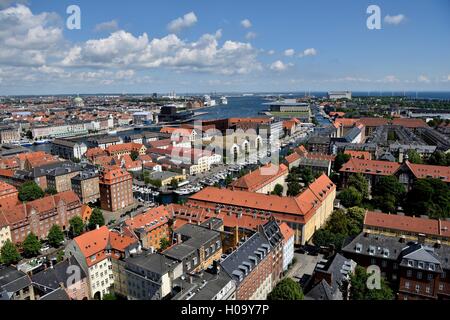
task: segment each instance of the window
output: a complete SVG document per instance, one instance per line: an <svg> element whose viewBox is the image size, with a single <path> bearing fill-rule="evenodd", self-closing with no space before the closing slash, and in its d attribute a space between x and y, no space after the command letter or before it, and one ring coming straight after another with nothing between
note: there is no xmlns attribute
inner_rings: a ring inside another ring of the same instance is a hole
<svg viewBox="0 0 450 320"><path fill-rule="evenodd" d="M424 262L420 261L418 263L418 268L423 269L424 267Z"/></svg>
<svg viewBox="0 0 450 320"><path fill-rule="evenodd" d="M407 277L411 277L412 275L412 270L407 270Z"/></svg>
<svg viewBox="0 0 450 320"><path fill-rule="evenodd" d="M415 291L418 292L420 291L420 286L418 283L415 287Z"/></svg>
<svg viewBox="0 0 450 320"><path fill-rule="evenodd" d="M374 255L375 253L375 247L374 246L370 246L369 249L369 255Z"/></svg>
<svg viewBox="0 0 450 320"><path fill-rule="evenodd" d="M431 291L429 286L426 286L426 292L428 295Z"/></svg>
<svg viewBox="0 0 450 320"><path fill-rule="evenodd" d="M405 283L405 288L408 289L410 288L410 283L411 282L407 281Z"/></svg>
<svg viewBox="0 0 450 320"><path fill-rule="evenodd" d="M372 258L371 260L371 264L374 265L376 264L376 259Z"/></svg>
<svg viewBox="0 0 450 320"><path fill-rule="evenodd" d="M433 274L429 274L428 273L427 278L429 281L433 280Z"/></svg>
<svg viewBox="0 0 450 320"><path fill-rule="evenodd" d="M387 267L387 261L383 260L382 263L382 267Z"/></svg>
<svg viewBox="0 0 450 320"><path fill-rule="evenodd" d="M358 243L356 246L356 252L359 253L362 251L362 245Z"/></svg>
<svg viewBox="0 0 450 320"><path fill-rule="evenodd" d="M435 271L435 264L431 263L429 265L429 270L434 271Z"/></svg>
<svg viewBox="0 0 450 320"><path fill-rule="evenodd" d="M414 261L412 260L408 260L408 266L413 267L414 265Z"/></svg>
<svg viewBox="0 0 450 320"><path fill-rule="evenodd" d="M417 272L417 279L422 279L422 272Z"/></svg>
<svg viewBox="0 0 450 320"><path fill-rule="evenodd" d="M396 270L398 269L398 264L396 263L393 264L393 269Z"/></svg>
<svg viewBox="0 0 450 320"><path fill-rule="evenodd" d="M446 272L442 272L441 275L441 279L445 279L446 277Z"/></svg>
<svg viewBox="0 0 450 320"><path fill-rule="evenodd" d="M440 283L439 286L439 290L442 291L444 290L444 284Z"/></svg>

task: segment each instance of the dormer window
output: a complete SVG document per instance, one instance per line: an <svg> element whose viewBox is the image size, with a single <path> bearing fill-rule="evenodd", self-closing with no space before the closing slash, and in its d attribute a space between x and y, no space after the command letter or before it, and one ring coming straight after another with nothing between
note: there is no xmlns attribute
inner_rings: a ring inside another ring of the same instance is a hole
<svg viewBox="0 0 450 320"><path fill-rule="evenodd" d="M389 257L389 249L383 249L383 256L385 257Z"/></svg>
<svg viewBox="0 0 450 320"><path fill-rule="evenodd" d="M414 265L414 261L412 260L408 260L408 265L409 267L413 267Z"/></svg>
<svg viewBox="0 0 450 320"><path fill-rule="evenodd" d="M418 268L423 269L424 267L424 262L420 261L419 263L418 261Z"/></svg>
<svg viewBox="0 0 450 320"><path fill-rule="evenodd" d="M370 246L369 249L369 255L375 255L376 248L374 247L376 246Z"/></svg>
<svg viewBox="0 0 450 320"><path fill-rule="evenodd" d="M359 253L362 251L362 245L358 243L357 245L356 243L356 252Z"/></svg>
<svg viewBox="0 0 450 320"><path fill-rule="evenodd" d="M435 264L434 263L430 263L429 266L429 270L434 271L435 271Z"/></svg>

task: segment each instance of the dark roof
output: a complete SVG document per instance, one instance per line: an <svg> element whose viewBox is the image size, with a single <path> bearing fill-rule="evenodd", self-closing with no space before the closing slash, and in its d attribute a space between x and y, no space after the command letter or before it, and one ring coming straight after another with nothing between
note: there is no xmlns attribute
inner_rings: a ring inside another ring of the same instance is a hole
<svg viewBox="0 0 450 320"><path fill-rule="evenodd" d="M13 267L9 266L10 267L0 267L0 300L5 300L3 299L9 300L10 296L14 293L26 287L31 285L31 281L29 277L23 272L18 270ZM8 295L5 298L4 294Z"/></svg>
<svg viewBox="0 0 450 320"><path fill-rule="evenodd" d="M324 136L313 136L308 140L308 144L329 144L331 140L330 137Z"/></svg>
<svg viewBox="0 0 450 320"><path fill-rule="evenodd" d="M39 300L48 300L52 301L61 300L70 300L69 296L68 295L64 289L60 288L57 289L41 297Z"/></svg>
<svg viewBox="0 0 450 320"><path fill-rule="evenodd" d="M174 231L175 235L180 234L184 238L189 238L187 239L183 239L183 243L192 247L199 249L206 244L214 240L220 236L220 232L209 228L197 225L191 224L186 224L179 228Z"/></svg>
<svg viewBox="0 0 450 320"><path fill-rule="evenodd" d="M184 259L192 254L196 253L199 248L194 247L189 245L185 243L181 243L174 246L164 251L164 255L178 260L183 262Z"/></svg>
<svg viewBox="0 0 450 320"><path fill-rule="evenodd" d="M212 300L232 279L227 273L223 272L219 272L219 274L214 274L210 272L206 271L200 276L192 276L193 283L190 283L188 279L182 279L180 278L174 281L174 285L183 288L183 290L173 297L173 300Z"/></svg>
<svg viewBox="0 0 450 320"><path fill-rule="evenodd" d="M258 232L254 234L238 248L224 259L221 263L222 268L235 280L239 283L243 281L257 265L270 253L271 248L268 240L260 233Z"/></svg>
<svg viewBox="0 0 450 320"><path fill-rule="evenodd" d="M68 279L71 275L71 273L67 273L70 266L75 266L79 268L80 272L80 280L86 278L86 274L80 266L77 261L74 257L70 257L70 258L53 266L53 268L49 268L31 276L33 283L50 288L55 289L60 288L61 282L65 287Z"/></svg>
<svg viewBox="0 0 450 320"><path fill-rule="evenodd" d="M314 286L305 296L305 300L334 300L333 297L333 290L331 286L329 285L325 279L322 279L319 283Z"/></svg>
<svg viewBox="0 0 450 320"><path fill-rule="evenodd" d="M70 163L66 163L62 165L50 170L48 170L46 175L49 176L59 176L64 175L70 173L82 171L81 166L74 164Z"/></svg>
<svg viewBox="0 0 450 320"><path fill-rule="evenodd" d="M153 253L151 254L146 253L131 257L125 259L126 265L134 265L145 270L147 270L157 274L162 275L168 272L176 267L180 263L166 256L159 253Z"/></svg>
<svg viewBox="0 0 450 320"><path fill-rule="evenodd" d="M265 236L268 240L271 246L275 247L283 241L283 236L279 227L279 226L275 220L271 220L263 225L262 228Z"/></svg>

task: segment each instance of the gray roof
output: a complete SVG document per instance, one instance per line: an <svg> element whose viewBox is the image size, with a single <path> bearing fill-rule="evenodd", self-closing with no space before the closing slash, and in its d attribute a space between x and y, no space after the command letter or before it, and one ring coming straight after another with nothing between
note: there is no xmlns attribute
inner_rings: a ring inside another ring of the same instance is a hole
<svg viewBox="0 0 450 320"><path fill-rule="evenodd" d="M313 136L308 140L308 144L329 144L331 140L330 137L324 136Z"/></svg>
<svg viewBox="0 0 450 320"><path fill-rule="evenodd" d="M90 179L94 178L99 177L99 174L95 171L84 171L72 178L72 180L76 180L81 181Z"/></svg>
<svg viewBox="0 0 450 320"><path fill-rule="evenodd" d="M173 172L167 171L164 171L160 172L153 172L150 174L150 178L156 180L166 180L179 175L179 174Z"/></svg>
<svg viewBox="0 0 450 320"><path fill-rule="evenodd" d="M220 236L220 232L215 230L209 229L209 228L192 224L186 224L174 231L176 238L176 234L182 235L182 238L189 238L182 243L193 247L199 249L204 245L212 241L216 238Z"/></svg>
<svg viewBox="0 0 450 320"><path fill-rule="evenodd" d="M199 248L191 246L185 243L181 243L174 246L164 251L164 255L178 260L183 261L184 259L192 254L196 253Z"/></svg>
<svg viewBox="0 0 450 320"><path fill-rule="evenodd" d="M47 300L51 301L64 300L70 300L69 296L68 295L64 289L60 288L59 288L41 297L39 300Z"/></svg>
<svg viewBox="0 0 450 320"><path fill-rule="evenodd" d="M331 286L329 285L325 279L322 279L319 283L314 286L306 295L305 293L305 300L334 300L333 290Z"/></svg>
<svg viewBox="0 0 450 320"><path fill-rule="evenodd" d="M271 220L263 225L262 227L264 235L267 239L272 247L275 247L280 244L283 240L283 236L279 227L279 226L275 220Z"/></svg>
<svg viewBox="0 0 450 320"><path fill-rule="evenodd" d="M11 266L6 267L0 267L0 300L5 300L3 299L9 300L11 295L16 292L26 287L31 285L31 281L27 274L23 272L18 270Z"/></svg>
<svg viewBox="0 0 450 320"><path fill-rule="evenodd" d="M251 270L263 260L270 253L270 243L260 232L255 233L246 241L232 253L225 258L221 263L222 268L235 280L239 283L243 281L249 274Z"/></svg>
<svg viewBox="0 0 450 320"><path fill-rule="evenodd" d="M331 160L320 159L316 159L312 158L313 159L307 158L300 158L299 161L299 166L303 165L304 166L308 166L321 167L328 168L331 162Z"/></svg>
<svg viewBox="0 0 450 320"><path fill-rule="evenodd" d="M184 279L184 280L180 278L174 281L174 284L184 289L172 298L174 300L212 300L226 285L232 281L231 277L225 272L219 272L219 274L214 274L210 272L206 271L200 276L192 276L193 283L190 283L188 279Z"/></svg>
<svg viewBox="0 0 450 320"><path fill-rule="evenodd" d="M361 135L361 129L357 128L359 127L354 127L349 131L348 131L344 138L346 142L350 142L354 140L360 133Z"/></svg>
<svg viewBox="0 0 450 320"><path fill-rule="evenodd" d="M48 170L46 174L48 176L59 176L64 175L69 173L78 172L82 170L81 166L74 164L73 164L69 162L59 166L53 169Z"/></svg>
<svg viewBox="0 0 450 320"><path fill-rule="evenodd" d="M130 257L125 259L126 265L134 265L157 274L162 275L174 269L179 263L179 262L166 256L159 253L146 253Z"/></svg>
<svg viewBox="0 0 450 320"><path fill-rule="evenodd" d="M72 273L67 273L70 266L74 266L79 268L80 272L80 279L86 278L86 274L80 266L77 261L74 257L70 257L70 258L53 266L53 268L49 268L45 270L31 276L33 283L50 288L55 289L60 288L61 282L65 286L67 285L67 281Z"/></svg>
<svg viewBox="0 0 450 320"><path fill-rule="evenodd" d="M85 144L83 143L77 142L69 140L61 139L55 139L52 141L52 145L56 145L61 146L72 148L76 145Z"/></svg>

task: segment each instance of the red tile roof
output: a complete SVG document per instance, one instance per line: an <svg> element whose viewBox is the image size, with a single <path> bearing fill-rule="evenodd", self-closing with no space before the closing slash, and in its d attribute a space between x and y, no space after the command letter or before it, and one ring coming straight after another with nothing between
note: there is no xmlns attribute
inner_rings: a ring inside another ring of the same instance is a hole
<svg viewBox="0 0 450 320"><path fill-rule="evenodd" d="M151 209L144 213L138 215L125 221L125 224L132 229L143 228L147 231L149 231L167 223L170 216L169 212L167 210L164 206L161 206L156 208Z"/></svg>
<svg viewBox="0 0 450 320"><path fill-rule="evenodd" d="M351 158L348 162L343 165L340 172L347 172L368 174L375 175L383 175L387 176L392 175L400 168L401 164L394 162L381 161L371 160L366 160L354 158Z"/></svg>
<svg viewBox="0 0 450 320"><path fill-rule="evenodd" d="M407 160L406 164L411 170L415 177L419 179L432 178L441 180L447 183L450 183L450 167L446 166L422 165L424 164L413 164L408 161Z"/></svg>
<svg viewBox="0 0 450 320"><path fill-rule="evenodd" d="M364 226L370 227L374 227L391 230L415 233L420 233L428 235L450 237L450 223L449 221L415 217L397 215L395 214L388 214L376 212L367 212L364 219Z"/></svg>
<svg viewBox="0 0 450 320"><path fill-rule="evenodd" d="M420 119L408 118L395 118L397 119L393 119L392 122L393 125L397 125L409 128L415 128L428 127L424 120Z"/></svg>
<svg viewBox="0 0 450 320"><path fill-rule="evenodd" d="M294 237L294 233L293 229L288 226L287 223L283 222L279 225L279 226L285 242L289 239L293 237Z"/></svg>
<svg viewBox="0 0 450 320"><path fill-rule="evenodd" d="M287 175L289 170L283 163L278 166L270 163L265 166L247 174L235 181L230 185L231 189L236 189L245 190L253 192L262 188L268 184L276 180L284 175Z"/></svg>
<svg viewBox="0 0 450 320"><path fill-rule="evenodd" d="M366 151L347 150L346 150L344 153L349 155L353 158L363 159L370 160L372 159L370 152Z"/></svg>

